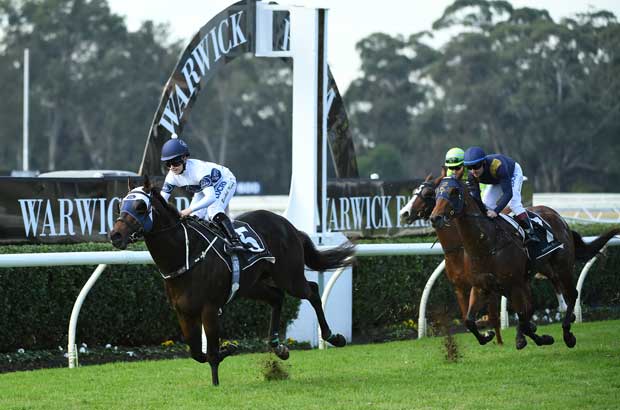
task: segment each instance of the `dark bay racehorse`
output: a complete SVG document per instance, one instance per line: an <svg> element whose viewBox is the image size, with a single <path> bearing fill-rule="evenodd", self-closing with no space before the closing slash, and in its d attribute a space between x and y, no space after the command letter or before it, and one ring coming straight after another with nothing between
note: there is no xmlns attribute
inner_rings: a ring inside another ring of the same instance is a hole
<svg viewBox="0 0 620 410"><path fill-rule="evenodd" d="M131 189L121 204L121 214L109 234L111 242L116 248L125 249L132 236L143 233L146 245L157 266L162 273L176 272L185 266L190 266L184 274L165 280L165 289L178 318L183 335L190 348L192 358L201 363L210 363L213 385L219 385L218 366L223 359L235 351L231 344L220 349L218 313L230 296L233 277L224 261L213 252L205 250L209 245L195 229L190 229L190 220L181 219L177 210L166 202L145 176L143 187ZM304 264L317 272L350 265L353 260L354 247L350 243L325 251L318 251L307 234L298 230L285 218L267 211L254 211L237 218L250 224L262 238L275 259L275 264L262 259L243 271L240 276L238 296L267 302L272 308L270 327L270 347L279 358L286 360L289 355L288 348L280 343L278 333L281 311L285 292L295 297L308 300L315 310L323 339L335 346L342 347L347 343L343 335L331 333L323 311L318 286L315 282L307 281L304 274ZM202 353L202 325L207 337L207 354ZM187 264L189 260L198 262L191 266Z"/></svg>
<svg viewBox="0 0 620 410"><path fill-rule="evenodd" d="M464 251L463 242L454 224L443 226L435 229L439 241L444 251L445 267L446 276L453 286L464 324L467 319L467 315L469 303L469 297L473 282L470 261ZM445 171L435 180L432 175L428 175L423 183L413 191L412 199L400 211L401 218L408 224L420 219L428 220L435 205L435 188L445 175ZM489 295L488 311L489 323L495 330L498 344L503 344L499 315L499 294ZM491 333L487 338L492 339Z"/></svg>
<svg viewBox="0 0 620 410"><path fill-rule="evenodd" d="M460 175L458 172L454 178L443 178L436 191L436 204L430 216L433 227L442 228L449 220L454 220L465 247L465 252L471 257L473 280L473 285L466 326L483 345L485 337L479 333L474 319L477 312L491 293L500 293L509 299L519 318L518 330L532 339L538 345L548 345L553 343L555 339L548 335L537 336L535 327L530 321L533 313L533 309L527 251L521 238L500 218L491 219L482 213L463 182L459 180ZM569 347L575 347L576 339L570 330L574 316L573 312L577 296L573 274L576 260L585 261L591 259L615 235L620 232L618 228L612 229L597 238L589 244L585 244L580 235L569 227L559 214L550 208L542 206L530 208L539 215L551 226L554 236L564 246L537 262L536 269L558 286L568 305L562 324L564 342ZM517 348L522 349L527 344L526 339L517 339Z"/></svg>

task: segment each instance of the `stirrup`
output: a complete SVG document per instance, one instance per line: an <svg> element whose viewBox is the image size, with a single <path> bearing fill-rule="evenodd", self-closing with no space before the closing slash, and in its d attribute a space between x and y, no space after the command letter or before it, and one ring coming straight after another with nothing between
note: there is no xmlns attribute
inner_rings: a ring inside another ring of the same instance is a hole
<svg viewBox="0 0 620 410"><path fill-rule="evenodd" d="M247 250L247 249L244 244L240 241L235 241L227 240L225 244L225 251L228 253L243 251Z"/></svg>
<svg viewBox="0 0 620 410"><path fill-rule="evenodd" d="M541 241L541 239L534 233L533 233L526 231L526 236L525 243L540 243Z"/></svg>

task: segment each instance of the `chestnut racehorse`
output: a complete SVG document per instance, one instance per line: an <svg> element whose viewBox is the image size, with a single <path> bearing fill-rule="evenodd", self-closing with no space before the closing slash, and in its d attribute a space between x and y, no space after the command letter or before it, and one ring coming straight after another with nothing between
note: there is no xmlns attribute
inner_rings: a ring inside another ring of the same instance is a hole
<svg viewBox="0 0 620 410"><path fill-rule="evenodd" d="M444 178L436 189L436 204L430 216L433 227L441 228L453 220L462 239L465 251L470 256L473 281L473 286L467 316L466 325L482 345L488 341L478 330L474 319L477 312L492 293L499 293L507 297L519 317L518 330L532 339L538 345L549 345L555 341L550 335L537 336L535 326L530 322L533 312L527 249L520 237L516 235L507 222L500 218L491 219L481 212L480 208L470 194L466 185L460 179L462 171L456 173L455 177ZM561 248L538 261L536 270L557 284L567 303L567 310L562 323L564 343L571 348L575 346L576 338L571 332L571 322L575 320L573 312L577 296L573 272L576 260L583 261L591 259L620 229L611 229L587 245L576 231L572 231L560 215L552 209L544 206L538 206L531 209L550 225L556 240L562 244ZM517 348L522 349L528 343L524 339L517 339Z"/></svg>
<svg viewBox="0 0 620 410"><path fill-rule="evenodd" d="M469 259L464 251L463 242L455 226L450 224L435 229L438 239L444 251L445 268L446 276L454 288L463 323L467 320L467 314L469 302L469 296L472 286L471 268ZM445 171L435 180L432 175L428 175L422 184L414 190L412 198L400 211L401 218L408 224L420 219L428 220L435 205L435 188L445 175ZM493 327L497 336L497 344L503 344L499 316L499 294L489 296L488 311L489 324Z"/></svg>

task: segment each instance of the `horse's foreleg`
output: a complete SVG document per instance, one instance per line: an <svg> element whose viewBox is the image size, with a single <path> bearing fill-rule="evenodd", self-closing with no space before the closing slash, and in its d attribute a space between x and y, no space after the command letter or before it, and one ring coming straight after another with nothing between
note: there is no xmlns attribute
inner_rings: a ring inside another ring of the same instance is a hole
<svg viewBox="0 0 620 410"><path fill-rule="evenodd" d="M318 284L315 282L308 281L309 289L305 298L310 302L316 314L321 330L321 335L322 339L337 347L342 347L346 345L346 340L342 334L333 334L330 329L325 317L320 296Z"/></svg>
<svg viewBox="0 0 620 410"><path fill-rule="evenodd" d="M461 314L461 316L464 323L467 319L468 306L469 304L468 299L468 295L469 291L463 288L455 286L455 293Z"/></svg>
<svg viewBox="0 0 620 410"><path fill-rule="evenodd" d="M227 356L231 354L233 350L228 348L220 350L220 348L218 314L218 308L214 306L204 306L202 314L202 325L203 325L207 340L207 349L206 360L211 366L212 384L215 386L219 385L219 377L218 370L220 362Z"/></svg>
<svg viewBox="0 0 620 410"><path fill-rule="evenodd" d="M199 363L203 363L207 362L207 356L202 351L202 332L201 321L199 317L193 317L177 312L177 315L184 338L190 349L191 357Z"/></svg>
<svg viewBox="0 0 620 410"><path fill-rule="evenodd" d="M533 308L531 300L531 289L527 285L524 287L514 287L512 293L512 298L513 307L517 312L519 319L518 329L517 333L516 346L519 350L525 347L527 343L523 335L530 337L538 346L545 345L550 345L554 343L553 337L549 335L544 335L540 336L536 334L536 326L530 322L533 312Z"/></svg>
<svg viewBox="0 0 620 410"><path fill-rule="evenodd" d="M469 305L465 324L467 328L477 339L480 345L484 345L491 341L494 337L495 333L490 331L483 335L480 333L476 324L476 314L486 302L488 295L481 289L473 286L470 292Z"/></svg>

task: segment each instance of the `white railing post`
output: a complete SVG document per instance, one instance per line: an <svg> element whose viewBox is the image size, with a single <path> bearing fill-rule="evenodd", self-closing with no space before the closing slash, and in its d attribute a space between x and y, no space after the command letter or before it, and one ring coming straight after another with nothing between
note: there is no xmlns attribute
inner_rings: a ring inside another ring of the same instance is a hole
<svg viewBox="0 0 620 410"><path fill-rule="evenodd" d="M77 322L81 307L87 295L93 286L107 266L106 264L99 264L86 283L80 292L74 304L70 319L68 333L68 364L69 368L74 368L78 366L78 353L76 343L76 334Z"/></svg>
<svg viewBox="0 0 620 410"><path fill-rule="evenodd" d="M501 297L500 323L501 329L505 329L509 327L509 316L507 310L507 298L504 296Z"/></svg>
<svg viewBox="0 0 620 410"><path fill-rule="evenodd" d="M581 291L585 280L591 268L598 258L599 253L587 262L580 273L576 287L578 294L577 299L575 305L574 311L576 318L576 323L582 323L583 317L582 318L581 297ZM601 253L606 249L607 245L606 245L601 249Z"/></svg>
<svg viewBox="0 0 620 410"><path fill-rule="evenodd" d="M443 271L445 267L445 258L436 268L429 278L425 286L420 303L419 311L418 326L418 339L426 337L427 326L426 319L426 306L430 292L436 280Z"/></svg>

